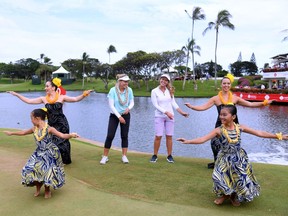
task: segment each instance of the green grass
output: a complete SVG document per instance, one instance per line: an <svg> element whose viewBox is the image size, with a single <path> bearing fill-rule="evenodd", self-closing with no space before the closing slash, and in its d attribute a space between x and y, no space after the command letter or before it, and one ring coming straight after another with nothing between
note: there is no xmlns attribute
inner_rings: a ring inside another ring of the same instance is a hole
<svg viewBox="0 0 288 216"><path fill-rule="evenodd" d="M15 136L9 137L3 134L0 129L0 165L1 169L0 186L1 215L26 215L38 212L42 215L51 215L63 210L63 215L81 215L85 213L89 215L210 215L257 215L261 216L282 215L287 215L288 210L287 201L288 194L287 185L287 166L273 165L253 163L254 172L261 186L261 195L252 202L243 204L235 209L228 201L221 206L217 206L212 203L216 196L212 193L212 182L211 178L212 170L207 169L207 160L177 157L175 164L168 164L162 155L156 164L149 163L150 155L142 153L128 153L130 163L126 165L121 163L121 151L111 150L108 163L104 166L99 163L104 148L80 140L72 139L72 164L65 167L67 181L64 187L52 193L52 198L45 201L43 197L33 198L34 188L26 188L20 185L20 171L27 159L35 148L32 136L20 137Z"/></svg>
<svg viewBox="0 0 288 216"><path fill-rule="evenodd" d="M172 85L176 87L175 96L178 97L209 97L213 96L218 93L217 88L215 91L215 81L211 79L207 81L206 80L202 82L198 80L197 81L198 90L194 90L193 81L186 81L185 88L184 90L182 89L183 81L174 81ZM0 92L3 92L11 90L16 91L44 91L44 84L36 85L32 85L32 81L14 80L12 85L10 80L5 79L1 78L0 81ZM150 91L154 88L159 85L159 81L149 81L149 89L147 92L147 88L144 82L140 81L140 89L132 80L129 85L133 90L135 96L150 96ZM104 84L100 79L91 79L91 82L85 82L84 89L94 89L100 93L107 93L110 88L115 85L115 80L111 80L108 86L108 90L105 89ZM82 80L78 80L73 83L69 85L62 86L67 90L82 90ZM218 79L217 84L219 88L220 82Z"/></svg>

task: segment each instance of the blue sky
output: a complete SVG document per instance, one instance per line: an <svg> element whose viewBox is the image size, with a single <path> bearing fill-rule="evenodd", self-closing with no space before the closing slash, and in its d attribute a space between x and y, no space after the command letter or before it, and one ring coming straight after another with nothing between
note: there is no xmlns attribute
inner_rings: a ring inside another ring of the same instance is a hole
<svg viewBox="0 0 288 216"><path fill-rule="evenodd" d="M229 64L235 62L241 52L243 61L249 61L254 52L258 67L263 67L264 63L271 63L271 57L279 54L288 53L288 41L282 42L283 38L288 34L280 31L288 29L287 16L288 0L205 0L201 1L181 0L120 0L6 0L0 0L0 62L10 63L23 58L29 58L38 59L43 52L56 65L70 58L80 58L85 51L90 57L97 58L103 63L108 63L109 59L107 49L111 44L116 47L117 53L111 54L111 64L121 59L128 53L142 50L146 52L160 52L181 49L186 43L191 34L191 20L184 11L185 9L191 14L193 7L197 6L201 7L206 15L206 19L202 21L196 21L194 34L196 42L201 48L201 56L195 56L195 62L202 63L214 60L215 38L215 30L208 31L204 37L202 33L210 21L215 21L218 12L224 9L228 10L232 15L231 22L236 26L234 31L221 27L219 33L218 50L217 54L218 58L217 62L227 69Z"/></svg>

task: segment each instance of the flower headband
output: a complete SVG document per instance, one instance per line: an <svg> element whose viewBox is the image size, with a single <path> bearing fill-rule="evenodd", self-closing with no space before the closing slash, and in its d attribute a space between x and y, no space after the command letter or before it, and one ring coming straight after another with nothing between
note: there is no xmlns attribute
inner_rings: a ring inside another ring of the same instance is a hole
<svg viewBox="0 0 288 216"><path fill-rule="evenodd" d="M234 81L234 76L230 73L228 73L225 77L229 79L231 83L231 85Z"/></svg>
<svg viewBox="0 0 288 216"><path fill-rule="evenodd" d="M52 80L53 84L57 86L58 87L62 86L61 85L61 79L60 79L56 77L57 78L53 78Z"/></svg>
<svg viewBox="0 0 288 216"><path fill-rule="evenodd" d="M48 111L47 108L44 107L40 109L44 110L43 111L47 112Z"/></svg>
<svg viewBox="0 0 288 216"><path fill-rule="evenodd" d="M42 110L46 113L45 120L47 120L48 119L47 114L48 111L46 107L44 107L40 109Z"/></svg>

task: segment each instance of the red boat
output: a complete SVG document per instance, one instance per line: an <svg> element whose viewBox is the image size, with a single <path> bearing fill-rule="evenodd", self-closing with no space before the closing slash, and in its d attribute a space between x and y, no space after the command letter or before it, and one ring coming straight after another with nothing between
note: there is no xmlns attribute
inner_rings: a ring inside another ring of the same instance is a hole
<svg viewBox="0 0 288 216"><path fill-rule="evenodd" d="M270 100L272 100L278 103L288 103L288 94L279 94L261 93L255 93L237 92L233 92L233 94L242 98L249 101L264 101L265 99Z"/></svg>
<svg viewBox="0 0 288 216"><path fill-rule="evenodd" d="M288 103L288 53L284 54L280 54L271 58L272 60L273 66L272 68L268 67L263 69L262 80L268 81L268 89L257 89L253 88L249 89L250 88L244 89L232 89L234 95L236 95L246 100L251 101L262 101L266 99L269 100L273 100L277 103Z"/></svg>

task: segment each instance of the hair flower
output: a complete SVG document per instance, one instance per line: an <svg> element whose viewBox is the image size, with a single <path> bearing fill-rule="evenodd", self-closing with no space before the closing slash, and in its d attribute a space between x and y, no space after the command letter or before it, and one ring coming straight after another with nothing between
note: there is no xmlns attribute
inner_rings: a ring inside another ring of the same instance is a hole
<svg viewBox="0 0 288 216"><path fill-rule="evenodd" d="M231 85L234 81L234 76L230 73L229 73L224 77L226 77L231 81Z"/></svg>
<svg viewBox="0 0 288 216"><path fill-rule="evenodd" d="M62 86L61 85L61 79L60 79L56 77L55 79L54 77L52 81L53 83L54 84L58 87Z"/></svg>
<svg viewBox="0 0 288 216"><path fill-rule="evenodd" d="M40 109L44 110L43 111L47 112L48 111L47 108L44 107Z"/></svg>

